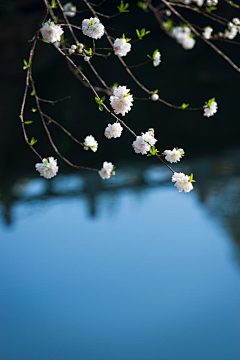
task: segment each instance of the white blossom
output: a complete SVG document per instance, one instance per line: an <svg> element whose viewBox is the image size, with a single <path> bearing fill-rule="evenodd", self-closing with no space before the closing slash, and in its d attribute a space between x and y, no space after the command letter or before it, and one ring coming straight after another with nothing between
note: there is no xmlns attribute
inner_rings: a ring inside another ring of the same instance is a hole
<svg viewBox="0 0 240 360"><path fill-rule="evenodd" d="M84 47L85 46L81 43L77 43L77 50L80 54L81 53Z"/></svg>
<svg viewBox="0 0 240 360"><path fill-rule="evenodd" d="M172 34L175 39L176 37L177 42L182 45L182 46L185 50L192 49L194 46L196 41L195 40L192 36L192 34L190 28L186 26L182 27L179 26L175 27L174 28Z"/></svg>
<svg viewBox="0 0 240 360"><path fill-rule="evenodd" d="M61 40L61 36L64 32L61 27L60 25L56 25L50 20L46 21L40 31L45 41L47 41L51 43L53 43Z"/></svg>
<svg viewBox="0 0 240 360"><path fill-rule="evenodd" d="M151 97L152 101L158 101L159 99L159 95L156 93L152 94Z"/></svg>
<svg viewBox="0 0 240 360"><path fill-rule="evenodd" d="M84 57L84 61L88 62L90 59L90 57L85 55Z"/></svg>
<svg viewBox="0 0 240 360"><path fill-rule="evenodd" d="M161 55L159 51L158 51L154 54L153 61L153 66L156 67L160 64L161 60Z"/></svg>
<svg viewBox="0 0 240 360"><path fill-rule="evenodd" d="M77 9L76 6L75 6L70 2L66 3L63 7L63 11L64 10L66 16L70 17L74 17L76 14Z"/></svg>
<svg viewBox="0 0 240 360"><path fill-rule="evenodd" d="M204 32L202 33L203 37L207 38L205 39L210 39L211 37L211 33L212 35L213 30L210 26L206 26L208 27L204 28Z"/></svg>
<svg viewBox="0 0 240 360"><path fill-rule="evenodd" d="M192 49L195 45L195 41L196 43L195 39L189 36L190 37L186 37L182 43L182 47L186 50Z"/></svg>
<svg viewBox="0 0 240 360"><path fill-rule="evenodd" d="M154 138L154 131L153 129L149 129L148 132L147 132L143 134L142 135L143 140L152 146L156 144L155 143L158 141Z"/></svg>
<svg viewBox="0 0 240 360"><path fill-rule="evenodd" d="M84 147L88 149L84 149L87 150L88 150L89 147L93 152L96 152L98 148L98 143L92 135L90 135L86 137L83 144L84 144Z"/></svg>
<svg viewBox="0 0 240 360"><path fill-rule="evenodd" d="M206 105L204 105L204 112L203 116L209 117L214 115L217 111L218 106L215 100L216 99L212 99L211 101L210 99Z"/></svg>
<svg viewBox="0 0 240 360"><path fill-rule="evenodd" d="M82 22L82 30L83 34L94 39L100 39L104 34L104 27L101 23L98 18L94 17L96 18L84 19Z"/></svg>
<svg viewBox="0 0 240 360"><path fill-rule="evenodd" d="M186 175L183 173L174 173L174 175L172 177L172 182L175 182L175 185L174 185L179 191L180 192L185 191L183 192L187 193L194 189L193 188L192 182L190 180L190 176Z"/></svg>
<svg viewBox="0 0 240 360"><path fill-rule="evenodd" d="M238 18L233 18L232 21L232 23L236 25L240 25L240 19Z"/></svg>
<svg viewBox="0 0 240 360"><path fill-rule="evenodd" d="M130 53L131 48L131 44L128 42L127 42L125 38L120 38L122 39L117 38L114 42L113 46L115 55L117 55L121 57L126 56L129 51Z"/></svg>
<svg viewBox="0 0 240 360"><path fill-rule="evenodd" d="M101 178L104 179L108 179L113 175L115 175L115 172L113 171L114 169L114 165L110 162L106 162L106 160L103 164L103 168L98 172Z"/></svg>
<svg viewBox="0 0 240 360"><path fill-rule="evenodd" d="M125 114L131 110L131 106L133 105L133 96L129 94L130 89L127 89L126 86L119 86L115 88L113 88L113 94L114 95L110 96L110 102L113 109L116 114L122 114L124 117L125 115Z"/></svg>
<svg viewBox="0 0 240 360"><path fill-rule="evenodd" d="M218 0L207 0L206 3L206 5L210 7L211 6L216 6L218 4Z"/></svg>
<svg viewBox="0 0 240 360"><path fill-rule="evenodd" d="M149 129L148 132L145 133L140 136L137 136L136 140L134 141L132 145L136 153L140 153L143 155L147 154L151 148L157 141L154 137L154 131L153 129Z"/></svg>
<svg viewBox="0 0 240 360"><path fill-rule="evenodd" d="M104 135L109 139L113 138L117 138L121 136L123 129L123 128L119 122L112 124L108 124L108 127L106 127Z"/></svg>
<svg viewBox="0 0 240 360"><path fill-rule="evenodd" d="M225 30L224 36L228 39L232 40L233 39L237 36L238 30L238 26L232 24L232 26L229 26L228 29Z"/></svg>
<svg viewBox="0 0 240 360"><path fill-rule="evenodd" d="M132 145L134 149L135 152L137 153L141 153L143 155L148 154L146 153L150 150L151 146L147 143L145 141L142 137L143 136L137 136L136 140L134 141Z"/></svg>
<svg viewBox="0 0 240 360"><path fill-rule="evenodd" d="M180 149L173 148L175 149L171 150L165 150L164 152L165 158L168 162L173 163L177 163L181 159L184 154L184 150L180 148Z"/></svg>
<svg viewBox="0 0 240 360"><path fill-rule="evenodd" d="M36 170L40 173L40 175L46 178L46 179L50 179L55 176L56 176L58 171L57 160L56 161L53 157L49 157L48 159L43 158L42 163L37 163L35 166Z"/></svg>
<svg viewBox="0 0 240 360"><path fill-rule="evenodd" d="M196 6L202 7L204 3L204 0L195 0L195 3L198 5Z"/></svg>

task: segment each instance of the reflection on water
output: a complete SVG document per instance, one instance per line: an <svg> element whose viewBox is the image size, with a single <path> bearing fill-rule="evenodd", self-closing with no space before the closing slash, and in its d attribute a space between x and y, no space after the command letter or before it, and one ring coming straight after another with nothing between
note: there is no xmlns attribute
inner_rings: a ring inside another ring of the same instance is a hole
<svg viewBox="0 0 240 360"><path fill-rule="evenodd" d="M94 173L60 174L50 182L37 176L31 179L20 175L18 181L1 183L2 222L0 228L0 275L0 286L5 295L0 298L1 317L0 332L0 358L5 360L64 360L68 359L107 360L156 360L160 359L169 360L238 360L240 356L239 341L239 268L235 260L239 249L239 208L238 197L240 184L239 149L199 160L195 163L186 163L185 158L181 164L181 170L188 172L193 169L197 181L195 191L188 194L181 194L171 185L169 172L160 165L152 165L147 168L134 164L119 165L118 174L109 181L103 181ZM238 245L233 248L231 240Z"/></svg>
<svg viewBox="0 0 240 360"><path fill-rule="evenodd" d="M58 202L63 199L83 199L86 203L85 209L89 215L94 217L100 215L99 204L104 197L108 200L107 207L111 206L111 212L117 212L118 207L113 205L119 202L123 193L129 191L138 198L140 203L145 193L148 189L168 186L172 187L171 178L171 173L158 163L144 168L143 164L128 163L119 168L116 176L112 177L110 181L102 181L96 173L88 172L81 172L73 174L60 174L55 178L48 182L36 173L30 173L37 178L31 178L23 177L19 173L19 179L13 183L6 181L0 184L0 198L2 221L11 227L11 223L15 221L12 217L12 213L15 206L22 203L28 204L29 210L38 204L38 208L45 207L54 200ZM194 171L194 175L197 180L194 191L197 193L199 200L206 208L211 217L216 217L223 228L225 228L232 238L235 243L240 247L240 226L239 222L240 212L239 194L240 196L240 149L235 148L218 154L205 156L192 163L182 162L180 167L179 163L174 167L176 171L183 171L187 173Z"/></svg>

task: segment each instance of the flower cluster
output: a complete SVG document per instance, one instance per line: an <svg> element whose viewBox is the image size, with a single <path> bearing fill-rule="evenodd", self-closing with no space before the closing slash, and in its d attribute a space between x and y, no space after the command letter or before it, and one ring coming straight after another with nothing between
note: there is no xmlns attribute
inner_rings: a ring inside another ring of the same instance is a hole
<svg viewBox="0 0 240 360"><path fill-rule="evenodd" d="M98 18L91 18L89 19L84 19L82 22L82 30L83 34L91 38L96 39L100 39L104 34L104 27L102 23L100 22Z"/></svg>
<svg viewBox="0 0 240 360"><path fill-rule="evenodd" d="M46 178L46 179L50 179L57 175L58 170L57 161L52 157L50 157L46 159L44 158L42 161L42 163L37 163L35 166L36 170L40 173L40 175Z"/></svg>
<svg viewBox="0 0 240 360"><path fill-rule="evenodd" d="M217 111L218 106L215 100L215 98L212 99L207 102L206 101L206 105L204 105L204 113L203 115L207 117L213 116Z"/></svg>
<svg viewBox="0 0 240 360"><path fill-rule="evenodd" d="M64 32L61 27L60 25L56 25L50 20L46 21L43 26L40 30L43 37L45 41L47 41L51 43L54 43L61 40L61 36Z"/></svg>
<svg viewBox="0 0 240 360"><path fill-rule="evenodd" d="M161 55L159 51L155 52L154 51L153 60L153 66L156 67L160 64L161 60Z"/></svg>
<svg viewBox="0 0 240 360"><path fill-rule="evenodd" d="M147 154L150 150L151 148L157 141L154 137L154 129L149 129L148 132L144 133L143 132L141 136L137 136L135 141L134 141L132 145L134 150L136 153L140 153L143 155Z"/></svg>
<svg viewBox="0 0 240 360"><path fill-rule="evenodd" d="M124 117L125 115L125 114L131 110L131 106L133 105L133 96L129 94L130 89L127 89L126 86L119 86L113 88L113 94L114 95L110 96L110 101L111 105L114 110L115 114L122 114Z"/></svg>
<svg viewBox="0 0 240 360"><path fill-rule="evenodd" d="M77 52L81 53L84 47L84 45L80 43L77 43L77 45L74 44L72 45L71 46L68 50L69 54L71 55L77 51Z"/></svg>
<svg viewBox="0 0 240 360"><path fill-rule="evenodd" d="M106 127L104 134L108 139L115 138L117 138L121 136L123 129L123 128L118 122L113 124L108 124L108 127Z"/></svg>
<svg viewBox="0 0 240 360"><path fill-rule="evenodd" d="M98 143L92 135L90 135L86 137L83 144L84 144L84 150L88 150L89 148L94 152L96 152L98 148Z"/></svg>
<svg viewBox="0 0 240 360"><path fill-rule="evenodd" d="M182 46L185 50L192 49L194 46L196 41L194 39L190 29L188 26L183 26L185 27L176 26L178 27L174 27L173 30L172 34L173 36L179 44L183 45Z"/></svg>
<svg viewBox="0 0 240 360"><path fill-rule="evenodd" d="M114 41L113 48L114 46L114 51L115 55L117 55L121 57L126 56L129 51L130 53L131 48L131 44L128 42L127 42L126 38L118 38Z"/></svg>
<svg viewBox="0 0 240 360"><path fill-rule="evenodd" d="M98 172L99 174L102 179L108 179L113 175L115 175L114 169L115 169L114 165L110 162L106 162L106 160L103 164L103 165L102 169Z"/></svg>
<svg viewBox="0 0 240 360"><path fill-rule="evenodd" d="M173 150L165 150L163 154L165 155L165 158L168 162L173 163L177 163L181 159L184 154L185 153L183 149L174 148Z"/></svg>
<svg viewBox="0 0 240 360"><path fill-rule="evenodd" d="M183 173L174 173L174 175L172 177L172 182L175 182L175 185L174 185L179 191L180 192L185 191L183 192L187 193L194 189L193 188L192 182L194 181L192 175L190 176L186 175Z"/></svg>
<svg viewBox="0 0 240 360"><path fill-rule="evenodd" d="M224 37L230 39L234 39L239 32L240 34L240 19L238 18L234 18L231 20L233 21L228 23L228 29L225 30Z"/></svg>
<svg viewBox="0 0 240 360"><path fill-rule="evenodd" d="M204 38L209 39L210 39L212 34L213 30L210 26L208 26L204 28L204 32L202 34Z"/></svg>
<svg viewBox="0 0 240 360"><path fill-rule="evenodd" d="M76 14L77 9L76 6L75 6L70 2L66 3L63 7L63 11L64 10L66 16L70 17L74 17Z"/></svg>

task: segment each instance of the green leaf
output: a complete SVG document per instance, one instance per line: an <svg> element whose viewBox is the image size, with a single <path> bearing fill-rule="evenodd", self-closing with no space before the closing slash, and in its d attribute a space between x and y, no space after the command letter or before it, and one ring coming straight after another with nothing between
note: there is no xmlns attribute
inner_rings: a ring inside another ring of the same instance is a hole
<svg viewBox="0 0 240 360"><path fill-rule="evenodd" d="M152 57L149 55L147 55L148 58L152 60Z"/></svg>
<svg viewBox="0 0 240 360"><path fill-rule="evenodd" d="M92 56L92 49L91 48L88 50L84 49L84 51L88 56Z"/></svg>
<svg viewBox="0 0 240 360"><path fill-rule="evenodd" d="M32 112L34 113L38 110L36 108L32 108L31 111Z"/></svg>
<svg viewBox="0 0 240 360"><path fill-rule="evenodd" d="M51 3L51 7L54 9L58 8L57 4L55 0L52 0Z"/></svg>
<svg viewBox="0 0 240 360"><path fill-rule="evenodd" d="M25 121L24 124L29 124L33 123L33 121Z"/></svg>
<svg viewBox="0 0 240 360"><path fill-rule="evenodd" d="M185 109L190 106L188 105L190 104L183 103L181 107L183 108L181 109Z"/></svg>
<svg viewBox="0 0 240 360"><path fill-rule="evenodd" d="M23 62L24 62L23 70L27 70L25 69L29 68L30 64L31 66L31 61L29 64L24 58Z"/></svg>
<svg viewBox="0 0 240 360"><path fill-rule="evenodd" d="M153 52L152 60L153 59L154 59L158 51L159 53L159 50L157 49Z"/></svg>
<svg viewBox="0 0 240 360"><path fill-rule="evenodd" d="M164 25L163 26L168 30L172 32L174 27L173 24L172 20L168 19L170 20L168 20L162 24Z"/></svg>
<svg viewBox="0 0 240 360"><path fill-rule="evenodd" d="M48 43L49 45L49 41L47 41L43 38L42 40L44 43Z"/></svg>
<svg viewBox="0 0 240 360"><path fill-rule="evenodd" d="M130 94L131 93L126 93L128 94L124 95L124 97L128 97Z"/></svg>
<svg viewBox="0 0 240 360"><path fill-rule="evenodd" d="M153 94L157 94L159 90L157 89L153 91Z"/></svg>
<svg viewBox="0 0 240 360"><path fill-rule="evenodd" d="M103 111L103 106L101 105L99 105L99 110L102 111Z"/></svg>
<svg viewBox="0 0 240 360"><path fill-rule="evenodd" d="M211 12L218 9L216 8L218 7L212 6L210 7L206 7L206 11L210 13Z"/></svg>
<svg viewBox="0 0 240 360"><path fill-rule="evenodd" d="M33 90L30 95L33 96L35 95L35 90Z"/></svg>
<svg viewBox="0 0 240 360"><path fill-rule="evenodd" d="M211 98L213 99L208 100L208 102L205 102L208 107L209 109L211 105L214 101L215 103L215 98Z"/></svg>
<svg viewBox="0 0 240 360"><path fill-rule="evenodd" d="M193 174L192 172L188 181L191 182L195 182L195 180L193 178Z"/></svg>
<svg viewBox="0 0 240 360"><path fill-rule="evenodd" d="M104 102L105 101L105 97L104 95L101 99L101 102Z"/></svg>
<svg viewBox="0 0 240 360"><path fill-rule="evenodd" d="M34 139L34 137L32 137L30 144L30 146L32 146L39 140Z"/></svg>
<svg viewBox="0 0 240 360"><path fill-rule="evenodd" d="M153 156L157 154L159 152L155 147L155 145L153 145L149 151L150 151L151 155L153 155Z"/></svg>
<svg viewBox="0 0 240 360"><path fill-rule="evenodd" d="M136 31L137 35L140 40L142 40L143 37L150 33L150 31L146 31L146 29L145 28L141 29L140 33L138 29L136 29Z"/></svg>
<svg viewBox="0 0 240 360"><path fill-rule="evenodd" d="M125 13L130 11L126 9L130 8L129 7L129 3L124 4L124 2L125 1L121 0L120 5L121 6L117 6L118 9L120 13Z"/></svg>
<svg viewBox="0 0 240 360"><path fill-rule="evenodd" d="M111 88L118 87L118 83L114 83Z"/></svg>
<svg viewBox="0 0 240 360"><path fill-rule="evenodd" d="M95 96L95 100L97 104L100 104L101 102L101 100L100 100L96 97Z"/></svg>
<svg viewBox="0 0 240 360"><path fill-rule="evenodd" d="M148 7L147 3L146 3L142 1L138 1L137 4L138 7L141 8L144 12L148 12Z"/></svg>

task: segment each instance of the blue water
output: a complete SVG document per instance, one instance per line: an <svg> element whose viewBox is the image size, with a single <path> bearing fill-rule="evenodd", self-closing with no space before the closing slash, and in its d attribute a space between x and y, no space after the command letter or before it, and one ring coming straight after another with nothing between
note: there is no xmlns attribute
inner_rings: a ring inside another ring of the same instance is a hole
<svg viewBox="0 0 240 360"><path fill-rule="evenodd" d="M128 186L133 176L128 172L119 177L123 185L119 184L117 178L104 182L98 179L87 182L92 194L98 193L92 211L86 191L81 193L85 181L79 175L60 176L51 182L59 196L43 196L47 181L39 178L33 179L23 185L14 187L22 200L16 201L12 210L12 226L6 226L2 220L0 227L0 284L1 288L0 359L5 360L114 360L240 360L239 338L240 332L240 288L239 283L240 267L236 257L234 245L229 232L201 201L198 188L189 194L180 193L170 184L164 183L164 176L154 168L144 174L149 186L136 190L134 186ZM156 180L163 181L162 185L154 185Z"/></svg>

